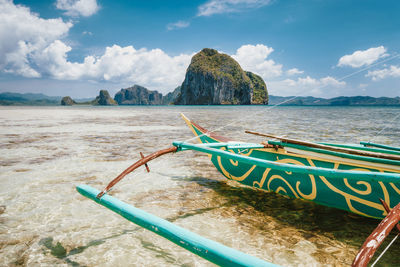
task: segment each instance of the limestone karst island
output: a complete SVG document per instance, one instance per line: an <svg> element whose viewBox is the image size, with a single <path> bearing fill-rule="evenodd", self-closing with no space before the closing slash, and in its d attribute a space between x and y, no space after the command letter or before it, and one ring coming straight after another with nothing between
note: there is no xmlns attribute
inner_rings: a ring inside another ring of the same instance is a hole
<svg viewBox="0 0 400 267"><path fill-rule="evenodd" d="M213 49L205 48L198 53L194 55L188 68L182 85L177 87L174 91L164 96L157 91L151 91L144 87L137 85L129 88L123 89L116 93L113 100L106 90L101 90L99 95L93 101L78 103L67 96L62 99L61 104L66 105L84 104L101 105L160 105L165 104L188 105L217 105L226 104L231 105L238 104L242 105L259 104L268 104L268 93L266 85L261 77L251 72L247 72L242 69L238 62L228 55L221 53Z"/></svg>

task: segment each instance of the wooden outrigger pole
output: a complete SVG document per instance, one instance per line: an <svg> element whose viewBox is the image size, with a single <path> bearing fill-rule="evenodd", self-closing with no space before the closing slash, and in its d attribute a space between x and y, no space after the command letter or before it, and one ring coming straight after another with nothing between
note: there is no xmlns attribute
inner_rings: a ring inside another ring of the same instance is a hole
<svg viewBox="0 0 400 267"><path fill-rule="evenodd" d="M149 168L147 165L148 162L163 155L177 151L177 147L174 146L169 148L157 151L145 157L144 157L142 153L140 152L142 159L136 162L126 169L119 175L108 184L102 191L98 193L97 198L100 198L109 191L110 191L112 187L125 177L125 176L133 171L139 167L143 165L145 165L147 172L150 172Z"/></svg>
<svg viewBox="0 0 400 267"><path fill-rule="evenodd" d="M285 143L286 143L305 146L320 149L343 153L363 156L394 160L400 161L400 156L389 154L373 152L362 151L354 149L345 148L326 145L310 142L282 137L269 134L262 133L246 130L245 133L251 134L259 136L272 138L280 140Z"/></svg>
<svg viewBox="0 0 400 267"><path fill-rule="evenodd" d="M363 267L367 266L374 254L394 227L396 227L400 232L400 227L398 223L400 219L400 203L395 206L391 211L387 205L381 198L380 200L388 214L375 229L365 241L355 258L352 264L353 267ZM399 232L395 238L400 234Z"/></svg>

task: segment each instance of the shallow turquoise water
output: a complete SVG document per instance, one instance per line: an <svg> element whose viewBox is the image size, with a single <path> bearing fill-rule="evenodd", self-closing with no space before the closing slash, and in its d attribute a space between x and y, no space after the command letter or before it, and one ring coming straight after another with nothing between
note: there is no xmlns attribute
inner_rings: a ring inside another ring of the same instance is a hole
<svg viewBox="0 0 400 267"><path fill-rule="evenodd" d="M400 147L400 119L391 121L400 112L400 108L384 107L283 107L273 108L261 106L178 106L174 107L0 107L0 249L0 265L25 265L128 266L207 266L211 264L155 235L139 228L107 210L80 196L74 189L75 185L83 183L100 189L139 157L139 150L146 154L171 145L172 141L189 139L193 135L180 117L181 112L208 129L219 129L218 133L243 141L260 142L261 138L244 134L245 129L312 141L351 143L367 140ZM189 151L167 156L149 163L151 171L148 175L143 168L125 178L111 193L118 198L216 241L280 265L289 266L350 265L360 245L379 222L304 201L287 199L272 193L256 191L225 180L210 163L207 156ZM381 262L390 265L400 265L400 257L395 253L400 247L397 241ZM380 136L375 135L386 126Z"/></svg>

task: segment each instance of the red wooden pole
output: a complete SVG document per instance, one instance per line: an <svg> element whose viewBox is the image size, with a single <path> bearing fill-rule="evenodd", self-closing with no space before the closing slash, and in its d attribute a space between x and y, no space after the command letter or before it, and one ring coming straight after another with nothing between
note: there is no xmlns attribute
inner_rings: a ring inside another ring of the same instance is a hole
<svg viewBox="0 0 400 267"><path fill-rule="evenodd" d="M125 170L108 184L97 196L97 198L100 198L106 193L116 184L121 180L128 174L139 167L146 164L148 162L163 155L177 151L177 147L174 146L169 148L157 151L145 157L144 157L133 164Z"/></svg>
<svg viewBox="0 0 400 267"><path fill-rule="evenodd" d="M375 252L383 242L386 237L388 236L391 231L398 223L400 219L400 203L395 206L381 222L365 241L355 258L351 266L363 266L361 267L367 266L368 263L373 256Z"/></svg>

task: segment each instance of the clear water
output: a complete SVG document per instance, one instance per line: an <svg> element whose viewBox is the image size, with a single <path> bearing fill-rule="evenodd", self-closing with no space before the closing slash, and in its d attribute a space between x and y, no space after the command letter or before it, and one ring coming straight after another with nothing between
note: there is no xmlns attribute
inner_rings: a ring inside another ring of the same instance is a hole
<svg viewBox="0 0 400 267"><path fill-rule="evenodd" d="M86 184L101 189L112 179L140 157L139 152L147 154L170 146L173 140L186 140L193 136L180 117L181 112L206 128L213 129L230 124L218 133L238 140L260 142L261 138L245 134L243 130L252 130L312 141L351 143L371 140L378 143L400 146L400 119L390 122L400 112L400 108L353 108L281 107L273 109L260 106L243 107L231 106L220 106L195 107L180 106L176 107L0 107L0 266L24 265L29 266L71 265L76 266L212 266L212 264L156 235L140 228L108 210L81 196L74 190L77 184ZM274 263L285 266L350 265L361 244L379 222L304 201L287 199L272 193L256 191L226 180L214 169L206 155L188 151L166 156L149 163L151 173L142 168L128 176L118 184L111 194L122 200L218 242ZM395 243L381 261L383 265L400 265L399 242ZM383 127L387 127L379 136L375 136Z"/></svg>

